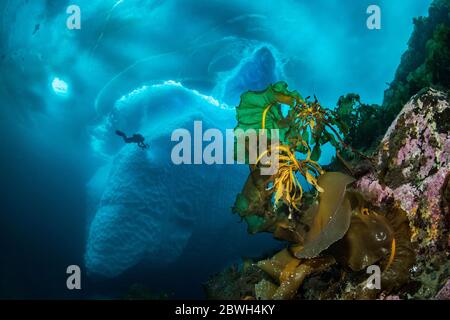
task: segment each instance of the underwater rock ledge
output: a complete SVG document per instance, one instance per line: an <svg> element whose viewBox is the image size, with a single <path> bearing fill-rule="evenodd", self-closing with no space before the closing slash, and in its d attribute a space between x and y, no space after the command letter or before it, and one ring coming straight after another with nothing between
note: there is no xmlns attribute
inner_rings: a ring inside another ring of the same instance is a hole
<svg viewBox="0 0 450 320"><path fill-rule="evenodd" d="M450 136L448 121L450 117L449 95L446 93L429 88L419 93L411 98L391 125L382 140L375 155L376 163L375 169L358 180L357 187L365 196L379 206L388 203L395 203L407 212L408 217L412 231L412 241L417 243L419 256L432 254L442 250L448 254L450 249L449 218L449 200Z"/></svg>

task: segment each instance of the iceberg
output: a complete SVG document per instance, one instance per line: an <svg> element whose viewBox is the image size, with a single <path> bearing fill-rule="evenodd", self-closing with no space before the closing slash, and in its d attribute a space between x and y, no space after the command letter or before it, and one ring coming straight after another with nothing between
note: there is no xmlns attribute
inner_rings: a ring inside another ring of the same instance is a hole
<svg viewBox="0 0 450 320"><path fill-rule="evenodd" d="M126 82L124 77L129 77L132 69L120 75L100 92L97 106L101 119L91 130L91 146L95 154L104 159L105 165L99 168L87 186L88 198L88 236L85 255L85 262L88 273L94 276L111 278L116 277L138 264L144 264L146 268L161 269L182 259L187 265L203 256L209 256L203 264L204 274L209 274L242 257L260 255L276 246L269 235L248 236L244 224L239 224L239 217L231 214L231 207L248 174L248 168L244 165L234 164L214 165L175 165L171 159L171 150L178 143L171 140L172 131L182 128L194 133L194 121L202 121L203 132L213 128L218 129L225 137L227 129L233 129L236 125L234 102L239 100L240 90L257 90L276 80L281 73L281 66L272 47L259 43L252 43L231 70L218 72L217 82L210 91L191 88L177 80L145 81L121 96L117 96L117 84ZM118 129L131 134L138 132L143 135L150 147L144 151L134 145L126 145L113 133ZM110 108L111 96L117 97ZM232 49L230 55L239 56ZM219 62L215 61L215 68L219 68ZM236 43L240 40L229 40Z"/></svg>
<svg viewBox="0 0 450 320"><path fill-rule="evenodd" d="M115 277L142 261L153 267L160 267L176 261L182 254L185 260L190 255L185 250L189 243L189 251L198 256L199 251L216 257L225 264L247 252L251 254L262 254L253 250L262 238L248 236L243 228L237 227L238 217L231 214L231 208L236 194L245 180L248 169L243 165L174 165L171 160L171 150L176 143L171 141L172 130L186 128L192 132L194 121L201 120L204 130L215 128L223 132L234 127L235 110L222 106L217 100L185 87L174 81L167 82L137 89L119 99L111 112L93 133L94 144L102 154L111 154L110 160L93 178L89 186L91 201L94 212L91 219L85 257L86 265L89 273L107 277ZM125 145L112 133L116 128L123 128L128 132L141 132L151 147L145 151L133 145Z"/></svg>

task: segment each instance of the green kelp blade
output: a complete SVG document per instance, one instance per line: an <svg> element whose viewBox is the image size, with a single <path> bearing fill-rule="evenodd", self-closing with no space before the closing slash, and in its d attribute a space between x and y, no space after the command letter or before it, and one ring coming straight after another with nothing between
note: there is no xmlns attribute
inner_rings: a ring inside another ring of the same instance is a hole
<svg viewBox="0 0 450 320"><path fill-rule="evenodd" d="M260 232L274 232L275 228L282 217L271 211L272 205L272 193L266 189L271 177L261 175L260 169L252 169L242 190L237 196L233 207L232 212L239 215L247 224L248 228L247 229L248 233L253 234Z"/></svg>
<svg viewBox="0 0 450 320"><path fill-rule="evenodd" d="M301 250L297 251L295 254L298 258L312 258L318 255L332 244L343 237L346 233L350 225L352 210L349 199L346 196L346 189L348 184L352 183L355 180L351 177L339 172L327 172L319 177L318 183L324 190L319 197L319 205L315 208L314 218L310 226L310 229L306 236L305 242Z"/></svg>
<svg viewBox="0 0 450 320"><path fill-rule="evenodd" d="M250 234L254 234L260 232L266 231L267 230L269 226L268 227L267 219L263 217L255 215L249 215L244 217L245 222L246 220L247 226L247 232Z"/></svg>
<svg viewBox="0 0 450 320"><path fill-rule="evenodd" d="M261 175L259 168L251 171L244 186L242 191L237 196L232 211L237 214L247 222L248 228L248 232L252 234L258 232L263 231L267 228L266 224L267 220L264 215L265 211L264 210L270 202L270 194L266 189L267 181L267 177Z"/></svg>
<svg viewBox="0 0 450 320"><path fill-rule="evenodd" d="M311 154L311 160L316 161L318 161L320 157L321 153L321 148L320 144L316 143Z"/></svg>
<svg viewBox="0 0 450 320"><path fill-rule="evenodd" d="M261 175L260 169L252 169L248 177L241 192L237 195L235 203L233 207L233 212L238 214L242 217L255 214L262 216L264 215L265 209L270 202L271 193L267 191L268 177Z"/></svg>
<svg viewBox="0 0 450 320"><path fill-rule="evenodd" d="M241 129L244 131L251 129L258 130L263 128L264 121L264 128L268 130L267 134L270 139L271 136L270 129L279 129L279 135L280 141L284 141L285 132L290 128L283 122L284 118L282 113L280 104L284 104L293 107L297 103L304 100L297 91L291 91L287 90L288 85L284 82L279 82L270 85L263 91L249 91L241 95L240 105L236 107L238 125L234 130Z"/></svg>

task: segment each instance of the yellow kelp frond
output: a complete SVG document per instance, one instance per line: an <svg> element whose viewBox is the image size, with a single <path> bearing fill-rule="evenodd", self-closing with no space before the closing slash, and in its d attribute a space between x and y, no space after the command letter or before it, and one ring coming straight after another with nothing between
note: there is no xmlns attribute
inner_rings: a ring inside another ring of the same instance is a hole
<svg viewBox="0 0 450 320"><path fill-rule="evenodd" d="M269 104L264 110L262 116L262 121L261 128L264 129L265 129L265 126L267 113L269 110L273 105L274 104Z"/></svg>
<svg viewBox="0 0 450 320"><path fill-rule="evenodd" d="M387 264L385 270L388 270L389 268L392 264L394 260L396 252L396 242L395 238L393 238L391 244L391 251L389 259Z"/></svg>
<svg viewBox="0 0 450 320"><path fill-rule="evenodd" d="M317 124L322 122L326 120L327 113L327 109L322 108L319 102L309 102L307 103L302 103L297 106L297 112L296 116L302 123L304 128L308 126L313 130Z"/></svg>
<svg viewBox="0 0 450 320"><path fill-rule="evenodd" d="M278 152L278 161L279 161L277 173L273 177L273 186L268 190L272 190L275 193L274 200L275 207L281 199L288 205L298 210L298 205L300 202L303 195L303 190L301 185L296 176L298 172L312 185L320 192L324 191L318 184L316 179L323 171L318 163L310 159L310 153L309 151L306 160L297 160L294 154L288 146L284 145L278 145L270 152ZM269 150L265 150L257 159L257 165L264 156L268 154Z"/></svg>
<svg viewBox="0 0 450 320"><path fill-rule="evenodd" d="M288 280L290 276L292 276L296 270L296 269L300 263L300 260L296 259L293 259L292 261L286 264L281 273L279 278L279 282L281 283Z"/></svg>

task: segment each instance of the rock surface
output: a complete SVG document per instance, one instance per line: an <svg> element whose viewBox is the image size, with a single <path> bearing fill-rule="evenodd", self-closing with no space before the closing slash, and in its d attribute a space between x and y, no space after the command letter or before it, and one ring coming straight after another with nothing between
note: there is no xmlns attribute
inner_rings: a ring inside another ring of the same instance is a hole
<svg viewBox="0 0 450 320"><path fill-rule="evenodd" d="M399 114L386 133L375 156L377 162L374 170L361 178L357 183L357 187L375 204L379 206L388 203L395 203L407 212L412 232L412 241L418 243L418 253L431 253L444 250L448 252L450 243L449 232L449 221L450 217L448 184L450 164L450 110L448 94L432 89L423 91L412 97Z"/></svg>
<svg viewBox="0 0 450 320"><path fill-rule="evenodd" d="M438 293L435 298L438 300L450 300L450 278Z"/></svg>

